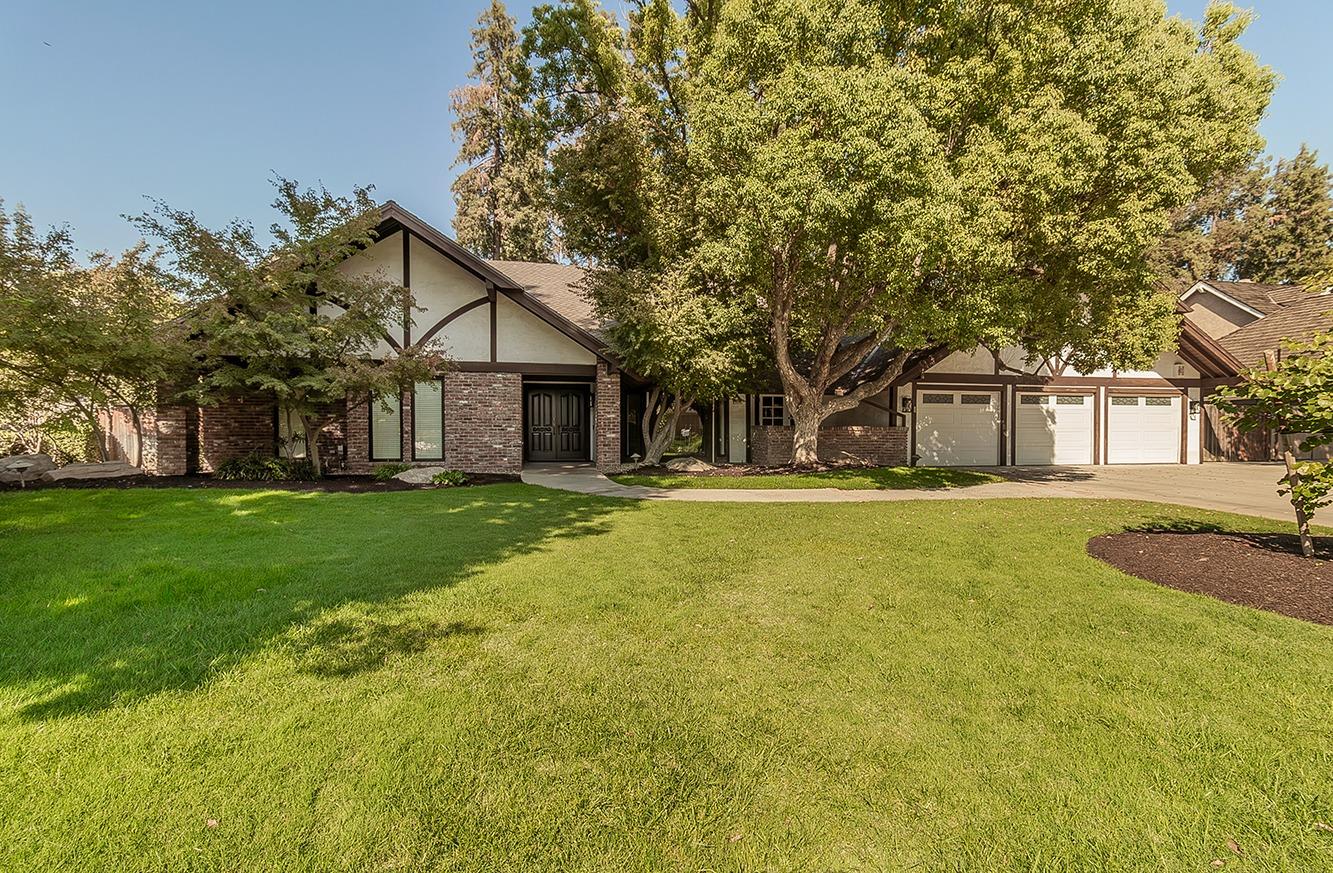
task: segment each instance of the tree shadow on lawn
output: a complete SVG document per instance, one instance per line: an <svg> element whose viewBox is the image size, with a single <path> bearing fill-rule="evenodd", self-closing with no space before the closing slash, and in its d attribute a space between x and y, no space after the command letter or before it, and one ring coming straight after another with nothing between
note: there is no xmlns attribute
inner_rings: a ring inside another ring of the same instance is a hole
<svg viewBox="0 0 1333 873"><path fill-rule="evenodd" d="M299 670L333 678L380 667L395 655L419 652L433 645L479 639L487 629L462 618L412 616L394 603L412 592L451 587L486 568L563 538L604 534L612 515L634 510L639 504L521 486L495 486L475 489L362 495L271 492L89 491L0 496L0 638L12 641L0 649L0 681L23 719L35 720L91 713L169 690L193 690L281 636Z"/></svg>

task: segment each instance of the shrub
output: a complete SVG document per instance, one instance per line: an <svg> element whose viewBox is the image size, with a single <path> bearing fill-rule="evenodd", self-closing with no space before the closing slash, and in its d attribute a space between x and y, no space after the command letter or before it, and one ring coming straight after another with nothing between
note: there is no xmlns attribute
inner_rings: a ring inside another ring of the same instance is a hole
<svg viewBox="0 0 1333 873"><path fill-rule="evenodd" d="M434 474L431 478L431 482L437 486L450 487L454 487L463 486L468 484L468 478L464 473L458 470L444 470Z"/></svg>
<svg viewBox="0 0 1333 873"><path fill-rule="evenodd" d="M311 481L317 478L310 462L306 459L283 458L263 455L257 452L252 452L244 456L227 461L220 465L214 473L214 478L231 481Z"/></svg>
<svg viewBox="0 0 1333 873"><path fill-rule="evenodd" d="M391 479L396 475L411 468L407 463L396 462L382 465L376 468L373 474L376 481L387 481Z"/></svg>

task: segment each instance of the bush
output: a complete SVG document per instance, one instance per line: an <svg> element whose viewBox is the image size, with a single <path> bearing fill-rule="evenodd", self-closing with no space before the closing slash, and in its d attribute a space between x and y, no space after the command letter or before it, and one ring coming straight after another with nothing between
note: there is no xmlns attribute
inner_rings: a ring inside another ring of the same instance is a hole
<svg viewBox="0 0 1333 873"><path fill-rule="evenodd" d="M410 464L398 462L385 464L376 468L373 474L374 478L378 481L388 481L398 474L412 468Z"/></svg>
<svg viewBox="0 0 1333 873"><path fill-rule="evenodd" d="M257 452L252 452L244 456L227 461L218 467L214 474L217 479L232 481L313 481L316 477L311 463L305 459L283 458L263 455Z"/></svg>
<svg viewBox="0 0 1333 873"><path fill-rule="evenodd" d="M431 476L431 482L437 486L450 487L454 487L463 486L468 484L468 478L464 473L458 470L444 470Z"/></svg>

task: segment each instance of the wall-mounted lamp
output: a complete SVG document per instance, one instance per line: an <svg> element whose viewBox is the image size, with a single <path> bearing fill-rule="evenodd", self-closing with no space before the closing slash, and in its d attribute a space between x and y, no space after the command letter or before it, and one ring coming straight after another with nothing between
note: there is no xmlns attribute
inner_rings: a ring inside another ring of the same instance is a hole
<svg viewBox="0 0 1333 873"><path fill-rule="evenodd" d="M900 408L902 413L911 413L913 409L913 399L909 396L905 396L900 399Z"/></svg>
<svg viewBox="0 0 1333 873"><path fill-rule="evenodd" d="M1192 420L1197 419L1203 403L1199 400L1190 400L1188 406L1189 416Z"/></svg>

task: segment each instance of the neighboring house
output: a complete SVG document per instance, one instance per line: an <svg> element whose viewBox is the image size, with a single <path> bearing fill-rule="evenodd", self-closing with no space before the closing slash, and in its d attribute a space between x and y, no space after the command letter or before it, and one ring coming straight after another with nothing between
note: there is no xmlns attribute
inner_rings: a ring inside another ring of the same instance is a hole
<svg viewBox="0 0 1333 873"><path fill-rule="evenodd" d="M585 273L577 266L482 260L392 201L384 205L377 242L345 264L347 270L380 271L411 290L417 306L412 325L393 325L375 354L388 355L413 344L437 342L452 361L445 373L383 403L351 398L334 410L334 422L318 438L331 473L366 473L383 463L439 464L468 471L514 473L532 461L590 462L611 467L642 453L640 422L650 386L620 367L580 286ZM893 387L826 422L819 439L822 458L892 465L1193 463L1212 458L1205 399L1217 386L1234 383L1252 351L1303 318L1309 300L1293 287L1200 282L1182 294L1180 344L1146 371L1077 373L1057 359L1030 365L1021 349L962 352L915 360ZM269 397L254 395L210 406L162 405L145 417L144 467L157 475L207 472L246 452L284 453L304 443ZM777 386L695 409L703 457L717 462L781 464L791 460L792 430ZM858 378L872 377L886 355L872 355L858 368Z"/></svg>

